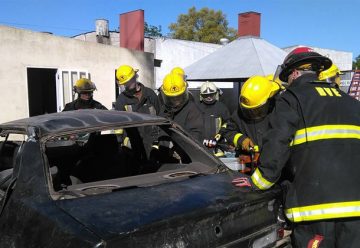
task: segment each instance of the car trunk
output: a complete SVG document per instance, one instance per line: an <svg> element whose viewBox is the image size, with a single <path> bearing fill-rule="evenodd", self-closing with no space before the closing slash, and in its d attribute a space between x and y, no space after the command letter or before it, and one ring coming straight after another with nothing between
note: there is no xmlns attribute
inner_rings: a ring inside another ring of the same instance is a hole
<svg viewBox="0 0 360 248"><path fill-rule="evenodd" d="M280 197L280 190L276 188L265 192L248 192L235 187L231 183L232 174L224 173L186 179L182 181L154 186L124 189L112 192L68 200L61 200L57 201L58 206L78 221L101 237L107 243L107 247L116 247L120 245L128 247L179 247L190 246L194 247L219 246L233 243L237 245L247 244L257 238L264 236L267 232L271 232L276 224L278 201L273 200Z"/></svg>

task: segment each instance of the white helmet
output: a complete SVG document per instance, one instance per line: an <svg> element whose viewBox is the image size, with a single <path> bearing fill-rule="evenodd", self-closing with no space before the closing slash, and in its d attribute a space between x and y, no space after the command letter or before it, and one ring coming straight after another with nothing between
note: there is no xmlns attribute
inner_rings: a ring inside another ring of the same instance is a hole
<svg viewBox="0 0 360 248"><path fill-rule="evenodd" d="M214 83L210 82L206 82L202 84L200 88L200 101L201 101L207 104L212 104L215 102L219 100L219 94L220 90L218 89Z"/></svg>

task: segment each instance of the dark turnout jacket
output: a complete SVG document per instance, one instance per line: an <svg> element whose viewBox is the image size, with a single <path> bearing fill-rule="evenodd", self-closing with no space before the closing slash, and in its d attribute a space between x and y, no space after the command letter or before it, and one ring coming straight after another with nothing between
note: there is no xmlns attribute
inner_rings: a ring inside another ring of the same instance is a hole
<svg viewBox="0 0 360 248"><path fill-rule="evenodd" d="M106 110L108 109L99 102L92 99L91 99L87 101L80 99L82 98L77 98L77 99L71 102L66 104L63 110L64 111L69 111L81 109L102 109Z"/></svg>
<svg viewBox="0 0 360 248"><path fill-rule="evenodd" d="M174 121L178 124L186 131L191 134L194 138L200 142L202 142L203 138L203 132L202 134L203 124L203 120L201 111L199 110L197 106L193 101L189 100L188 100L186 104L179 110L176 112L171 112L166 110L165 106L162 106L159 115L163 117L169 118L169 119Z"/></svg>
<svg viewBox="0 0 360 248"><path fill-rule="evenodd" d="M240 145L244 139L248 137L257 145L261 148L262 146L262 142L263 136L269 127L269 115L270 113L263 118L258 120L249 120L244 117L240 108L234 111L230 118L222 128L221 128L220 132L225 139L236 147L239 143Z"/></svg>
<svg viewBox="0 0 360 248"><path fill-rule="evenodd" d="M115 104L115 110L121 111L136 112L149 114L156 115L159 113L160 109L160 105L157 96L153 90L147 87L146 87L142 84L140 84L141 89L142 93L142 96L140 102L137 97L131 96L129 96L124 93L121 93L118 97Z"/></svg>
<svg viewBox="0 0 360 248"><path fill-rule="evenodd" d="M285 208L287 217L294 222L311 221L349 217L360 216L360 168L359 164L360 158L360 103L346 94L332 86L323 82L316 82L317 78L315 74L305 74L296 79L280 97L277 101L272 115L270 119L270 128L263 140L263 147L259 166L255 171L251 178L254 184L261 189L270 188L278 179L284 166L293 166L294 179L290 184L286 197Z"/></svg>
<svg viewBox="0 0 360 248"><path fill-rule="evenodd" d="M216 103L211 104L207 104L202 102L198 102L199 109L203 112L204 125L203 130L204 135L203 133L205 139L214 139L215 136L219 131L222 125L230 118L230 114L228 109L225 104L219 101L214 102Z"/></svg>

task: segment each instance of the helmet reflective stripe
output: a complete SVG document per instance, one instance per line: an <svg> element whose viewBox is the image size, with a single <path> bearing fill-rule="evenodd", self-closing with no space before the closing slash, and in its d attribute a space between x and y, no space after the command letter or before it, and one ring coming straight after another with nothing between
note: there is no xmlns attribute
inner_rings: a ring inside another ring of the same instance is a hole
<svg viewBox="0 0 360 248"><path fill-rule="evenodd" d="M316 126L299 130L295 134L294 138L290 145L291 146L302 144L306 142L328 139L340 139L338 138L345 139L343 138L350 139L360 139L360 126L350 125L323 125L319 126Z"/></svg>
<svg viewBox="0 0 360 248"><path fill-rule="evenodd" d="M269 189L275 183L270 182L264 178L263 177L258 167L252 175L251 178L252 182L260 189L263 190Z"/></svg>
<svg viewBox="0 0 360 248"><path fill-rule="evenodd" d="M352 201L348 202L342 202L330 203L308 206L298 207L287 209L285 210L287 218L293 222L312 221L326 219L340 218L360 216L360 201Z"/></svg>

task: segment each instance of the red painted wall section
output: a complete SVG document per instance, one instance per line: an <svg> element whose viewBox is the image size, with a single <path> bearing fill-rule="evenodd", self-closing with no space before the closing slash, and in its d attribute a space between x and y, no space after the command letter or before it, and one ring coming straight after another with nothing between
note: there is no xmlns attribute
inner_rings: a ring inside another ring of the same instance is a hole
<svg viewBox="0 0 360 248"><path fill-rule="evenodd" d="M137 11L128 12L120 15L120 47L137 50L144 51L144 10L135 10Z"/></svg>
<svg viewBox="0 0 360 248"><path fill-rule="evenodd" d="M238 14L238 37L251 35L252 36L260 37L260 22L261 14L256 12L247 12L243 13Z"/></svg>

